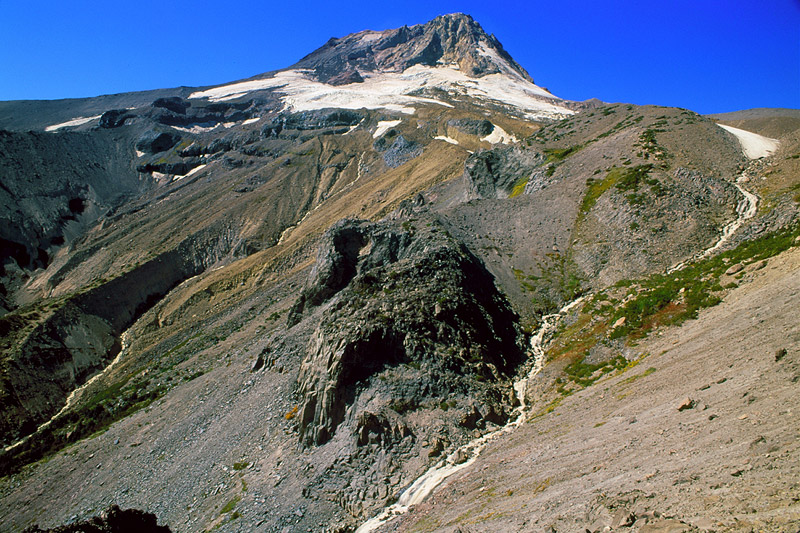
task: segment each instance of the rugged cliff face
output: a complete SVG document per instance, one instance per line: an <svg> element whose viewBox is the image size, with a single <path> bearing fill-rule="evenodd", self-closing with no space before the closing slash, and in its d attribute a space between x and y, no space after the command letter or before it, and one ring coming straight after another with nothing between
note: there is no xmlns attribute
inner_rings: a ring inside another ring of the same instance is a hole
<svg viewBox="0 0 800 533"><path fill-rule="evenodd" d="M71 244L93 226L102 215L147 190L153 183L149 176L137 175L131 164L133 151L125 136L106 131L93 134L69 132L50 133L38 132L12 132L0 130L0 175L2 179L0 190L0 312L14 308L14 302L4 300L28 279L27 272L48 266L60 248Z"/></svg>
<svg viewBox="0 0 800 533"><path fill-rule="evenodd" d="M298 438L319 468L304 483L314 500L334 502L349 513L363 516L382 504L392 492L410 481L420 466L443 455L446 450L506 421L517 402L510 383L528 354L519 320L481 261L448 233L436 216L410 204L378 223L356 220L342 220L325 233L306 285L289 314L290 329L281 338L298 337L294 356L286 353L286 346L268 349L264 367L268 370L293 359L300 363L296 378Z"/></svg>
<svg viewBox="0 0 800 533"><path fill-rule="evenodd" d="M326 237L301 302L323 305L322 320L312 336L298 377L299 393L304 398L299 414L300 439L308 445L327 443L345 418L349 407L364 395L384 398L387 406L403 412L440 398L480 400L491 393L508 406L514 401L503 389L524 359L523 337L516 315L496 288L492 277L477 258L455 240L432 218L423 217L395 225L346 222L335 225Z"/></svg>
<svg viewBox="0 0 800 533"><path fill-rule="evenodd" d="M339 39L333 38L323 47L302 59L293 68L313 69L318 80L334 85L363 82L362 74L376 72L401 72L415 65L457 64L460 70L475 78L491 74L510 74L532 82L530 75L511 58L494 35L489 36L469 15L453 14L435 18L428 23L379 32L365 31Z"/></svg>

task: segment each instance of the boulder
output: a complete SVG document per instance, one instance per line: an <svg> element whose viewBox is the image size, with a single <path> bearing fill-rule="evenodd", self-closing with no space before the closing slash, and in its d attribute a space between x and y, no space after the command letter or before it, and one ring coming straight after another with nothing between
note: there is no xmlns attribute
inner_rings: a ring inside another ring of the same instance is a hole
<svg viewBox="0 0 800 533"><path fill-rule="evenodd" d="M688 397L686 397L678 404L677 409L678 411L682 411L686 410L691 409L695 406L695 401Z"/></svg>
<svg viewBox="0 0 800 533"><path fill-rule="evenodd" d="M141 137L136 144L136 149L147 154L153 154L167 151L177 144L181 139L180 135L175 132L162 132L150 131Z"/></svg>

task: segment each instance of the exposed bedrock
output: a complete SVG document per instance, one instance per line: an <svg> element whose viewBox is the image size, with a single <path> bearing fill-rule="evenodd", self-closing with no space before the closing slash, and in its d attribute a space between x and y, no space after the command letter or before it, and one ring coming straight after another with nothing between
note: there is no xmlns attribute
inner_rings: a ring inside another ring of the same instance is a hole
<svg viewBox="0 0 800 533"><path fill-rule="evenodd" d="M519 180L528 178L544 161L544 157L536 151L515 146L509 146L480 151L470 156L466 161L464 177L468 193L471 198L491 199L496 198L507 198L515 185Z"/></svg>
<svg viewBox="0 0 800 533"><path fill-rule="evenodd" d="M307 286L293 311L293 321L319 305L321 321L311 337L298 379L298 389L303 398L300 413L300 438L307 446L326 443L346 418L355 435L358 415L347 411L361 394L378 395L412 406L448 398L455 394L469 394L478 399L491 395L496 386L511 376L524 357L523 336L516 315L496 288L493 279L479 259L451 237L433 220L407 221L400 225L346 220L335 225L325 236Z"/></svg>
<svg viewBox="0 0 800 533"><path fill-rule="evenodd" d="M428 23L379 32L363 32L338 39L332 38L324 46L304 58L293 67L313 70L318 80L332 84L343 84L342 77L352 73L379 71L401 72L415 65L434 66L438 64L457 63L461 71L473 78L510 71L519 76L532 81L528 73L512 59L493 35L487 35L478 23L466 14L452 14L438 17ZM346 82L358 82L357 78Z"/></svg>

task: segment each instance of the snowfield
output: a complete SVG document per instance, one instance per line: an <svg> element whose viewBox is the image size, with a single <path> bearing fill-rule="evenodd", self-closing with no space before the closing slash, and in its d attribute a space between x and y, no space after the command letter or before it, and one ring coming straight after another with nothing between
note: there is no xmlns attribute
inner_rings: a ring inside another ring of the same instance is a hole
<svg viewBox="0 0 800 533"><path fill-rule="evenodd" d="M752 132L721 124L717 125L736 136L740 143L745 156L751 159L759 159L773 154L778 148L780 143L778 140L762 136Z"/></svg>
<svg viewBox="0 0 800 533"><path fill-rule="evenodd" d="M98 115L90 117L81 117L75 118L69 121L45 127L45 131L49 132L56 131L63 128L68 127L76 127L101 118L101 115Z"/></svg>
<svg viewBox="0 0 800 533"><path fill-rule="evenodd" d="M399 120L394 120L390 121L378 121L377 128L372 137L376 139L384 134L390 129L399 125L403 121Z"/></svg>
<svg viewBox="0 0 800 533"><path fill-rule="evenodd" d="M225 126L221 124L217 124L206 126L196 124L188 128L186 127L174 126L170 126L174 129L183 132L197 134L210 132L220 127L231 127L229 126Z"/></svg>
<svg viewBox="0 0 800 533"><path fill-rule="evenodd" d="M560 104L560 100L545 90L526 80L509 68L502 74L493 74L478 78L472 78L449 65L435 67L416 65L400 73L386 72L371 74L363 74L364 82L338 86L332 86L309 78L310 71L300 70L290 70L279 72L271 78L241 82L192 93L189 98L207 98L212 101L223 101L235 99L254 91L272 89L281 94L286 109L305 111L327 108L367 109L382 109L407 114L415 113L415 105L434 104L449 107L453 105L433 97L439 89L453 96L463 95L499 105L511 106L521 111L528 119L560 119L575 113ZM496 61L503 62L498 56Z"/></svg>
<svg viewBox="0 0 800 533"><path fill-rule="evenodd" d="M495 124L492 132L488 135L480 139L482 141L489 142L492 144L509 144L518 142L518 139L513 135L508 133L500 127Z"/></svg>

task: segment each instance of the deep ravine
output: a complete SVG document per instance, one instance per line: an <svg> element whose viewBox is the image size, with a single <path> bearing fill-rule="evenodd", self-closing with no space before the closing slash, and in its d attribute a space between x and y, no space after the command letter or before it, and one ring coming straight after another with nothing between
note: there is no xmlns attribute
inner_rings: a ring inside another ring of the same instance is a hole
<svg viewBox="0 0 800 533"><path fill-rule="evenodd" d="M37 437L40 433L71 408L82 393L86 389L115 366L127 351L128 346L130 345L128 329L120 335L121 348L116 356L104 369L93 376L82 385L72 391L67 398L63 407L54 415L49 419L37 427L34 432L5 447L3 452L9 452L30 439Z"/></svg>

